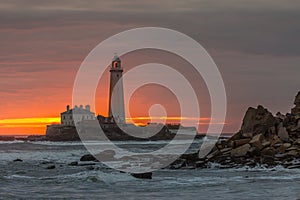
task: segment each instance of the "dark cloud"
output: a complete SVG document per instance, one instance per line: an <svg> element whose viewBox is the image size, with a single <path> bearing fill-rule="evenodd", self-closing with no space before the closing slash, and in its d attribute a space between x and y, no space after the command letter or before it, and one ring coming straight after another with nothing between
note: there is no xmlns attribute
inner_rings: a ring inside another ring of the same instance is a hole
<svg viewBox="0 0 300 200"><path fill-rule="evenodd" d="M71 5L70 1L59 1L61 2L45 1L41 3L39 1L30 0L28 1L12 1L6 9L1 11L0 16L1 29L14 29L44 31L49 30L49 34L54 31L63 33L66 40L88 37L100 30L106 33L112 33L110 28L105 24L118 25L118 31L131 27L148 26L160 26L172 28L188 34L209 48L212 48L243 52L253 54L286 55L300 55L300 28L299 24L300 14L300 4L296 1L285 1L280 4L280 1L251 1L251 3L244 3L244 1L235 1L229 0L216 3L215 1L191 1L184 3L167 1L164 3L141 1L122 1L111 3L100 1L75 1ZM47 37L47 33L42 35L36 39L37 41L41 37ZM59 35L51 35L51 37L59 39ZM81 29L81 31L73 32L76 27Z"/></svg>

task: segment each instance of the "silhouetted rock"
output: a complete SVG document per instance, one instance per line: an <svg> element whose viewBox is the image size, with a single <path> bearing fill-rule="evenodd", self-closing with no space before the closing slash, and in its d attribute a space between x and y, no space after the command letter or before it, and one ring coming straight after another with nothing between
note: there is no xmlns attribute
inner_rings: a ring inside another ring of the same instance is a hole
<svg viewBox="0 0 300 200"><path fill-rule="evenodd" d="M203 156L196 161L193 154L181 156L179 164L183 162L182 167L188 168L189 166L194 167L208 167L210 162L220 163L223 168L249 165L252 167L261 164L272 167L278 164L290 168L296 168L300 167L300 117L299 113L300 99L300 91L296 97L294 102L296 106L292 110L292 114L288 114L284 115L278 112L275 117L266 109L262 106L258 106L257 109L250 107L245 114L240 131L227 140L219 140L209 154L204 157ZM175 167L172 164L170 168ZM174 163L178 163L176 160Z"/></svg>
<svg viewBox="0 0 300 200"><path fill-rule="evenodd" d="M15 137L11 136L0 136L0 141L14 141L15 139Z"/></svg>
<svg viewBox="0 0 300 200"><path fill-rule="evenodd" d="M90 154L85 154L87 155L83 155L80 159L80 161L97 161L97 160L94 156Z"/></svg>
<svg viewBox="0 0 300 200"><path fill-rule="evenodd" d="M57 167L54 165L50 165L45 168L47 169L55 169Z"/></svg>
<svg viewBox="0 0 300 200"><path fill-rule="evenodd" d="M68 164L70 166L77 166L79 164L77 163L79 162L75 161Z"/></svg>
<svg viewBox="0 0 300 200"><path fill-rule="evenodd" d="M44 135L31 135L26 138L24 139L27 141L42 141L46 140L46 136Z"/></svg>
<svg viewBox="0 0 300 200"><path fill-rule="evenodd" d="M148 172L144 173L131 173L132 176L139 179L152 179L152 172Z"/></svg>
<svg viewBox="0 0 300 200"><path fill-rule="evenodd" d="M245 144L241 146L231 150L231 156L233 157L237 157L246 156L246 155L250 149L251 146L249 144Z"/></svg>
<svg viewBox="0 0 300 200"><path fill-rule="evenodd" d="M253 135L255 135L261 133L266 133L270 127L274 126L275 122L275 119L273 115L266 109L262 106L260 104L257 108L257 109L251 107L249 108L248 109L244 117L243 122L241 129L242 134L253 133Z"/></svg>
<svg viewBox="0 0 300 200"><path fill-rule="evenodd" d="M18 158L18 159L13 160L13 162L23 162L23 160L22 160Z"/></svg>

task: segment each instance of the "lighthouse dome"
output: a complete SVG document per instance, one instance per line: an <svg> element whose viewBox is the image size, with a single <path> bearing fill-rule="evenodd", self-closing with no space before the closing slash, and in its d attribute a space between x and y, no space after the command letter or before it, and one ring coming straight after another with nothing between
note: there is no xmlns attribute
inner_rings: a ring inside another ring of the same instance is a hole
<svg viewBox="0 0 300 200"><path fill-rule="evenodd" d="M116 54L115 54L112 60L113 62L116 61L121 61L118 55Z"/></svg>

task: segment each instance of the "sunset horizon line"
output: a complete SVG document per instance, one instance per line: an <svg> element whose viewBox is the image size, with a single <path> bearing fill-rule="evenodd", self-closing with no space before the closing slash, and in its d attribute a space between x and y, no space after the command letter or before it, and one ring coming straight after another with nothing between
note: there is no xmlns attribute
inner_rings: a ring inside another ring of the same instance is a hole
<svg viewBox="0 0 300 200"><path fill-rule="evenodd" d="M1 130L0 135L11 135L15 134L20 135L41 135L45 134L47 125L61 124L61 117L25 117L23 118L10 118L0 119L0 126ZM210 124L212 119L208 117L202 117L198 118L194 117L173 116L167 117L169 116L151 116L153 117L145 116L135 116L137 117L126 118L126 123L132 123L138 126L144 126L150 123L154 123L177 124L183 124L183 122L193 122L199 125ZM227 124L224 122L215 122L215 124ZM165 121L158 121L163 120Z"/></svg>

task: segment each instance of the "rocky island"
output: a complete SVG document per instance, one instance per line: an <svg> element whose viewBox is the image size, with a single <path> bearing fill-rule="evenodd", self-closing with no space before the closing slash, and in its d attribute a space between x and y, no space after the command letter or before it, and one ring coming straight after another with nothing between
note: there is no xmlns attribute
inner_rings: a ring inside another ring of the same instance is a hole
<svg viewBox="0 0 300 200"><path fill-rule="evenodd" d="M198 153L194 154L188 154L182 155L180 159L177 160L169 167L174 169L183 168L202 168L209 167L210 163L215 163L219 164L221 168L228 168L246 166L252 167L260 165L267 167L273 167L277 165L280 165L287 168L300 168L300 93L299 91L294 100L295 107L291 109L291 113L284 115L278 112L275 116L265 108L260 105L256 108L249 107L245 115L240 131L239 131L227 140L219 140L209 154L203 157L199 157Z"/></svg>

